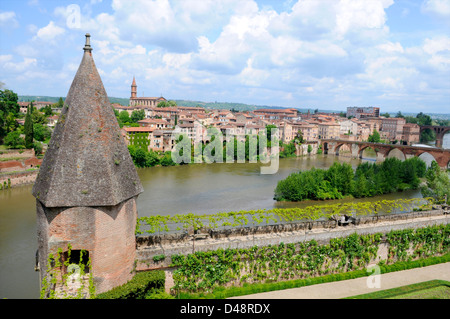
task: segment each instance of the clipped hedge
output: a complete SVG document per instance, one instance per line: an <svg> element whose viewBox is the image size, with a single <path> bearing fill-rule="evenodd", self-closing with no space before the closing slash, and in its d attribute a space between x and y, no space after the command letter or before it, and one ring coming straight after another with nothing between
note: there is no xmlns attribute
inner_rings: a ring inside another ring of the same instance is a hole
<svg viewBox="0 0 450 319"><path fill-rule="evenodd" d="M160 270L154 270L152 271L138 272L131 280L124 284L120 286L116 287L109 291L100 294L95 297L98 299L145 299L147 295L153 293L158 290L163 290L165 283L165 275L164 271Z"/></svg>

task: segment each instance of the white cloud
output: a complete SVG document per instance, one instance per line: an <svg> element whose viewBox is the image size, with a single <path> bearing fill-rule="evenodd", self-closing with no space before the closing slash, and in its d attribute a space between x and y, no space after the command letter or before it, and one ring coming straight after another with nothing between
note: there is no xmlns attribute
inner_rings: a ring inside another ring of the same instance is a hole
<svg viewBox="0 0 450 319"><path fill-rule="evenodd" d="M240 82L248 86L261 86L263 81L267 80L269 78L270 74L268 71L256 69L253 66L253 60L254 59L250 58L247 61L247 65L238 76Z"/></svg>
<svg viewBox="0 0 450 319"><path fill-rule="evenodd" d="M54 14L44 27L39 29L37 21L29 20L27 29L34 37L15 46L12 54L6 50L0 58L1 71L14 73L14 63L32 78L23 80L27 83L39 77L39 72L47 74L50 86L65 73L72 75L78 66L85 31L90 33L96 63L106 88L114 88L108 94L112 96L128 96L133 74L138 82L139 93L157 97L162 92L166 98L192 98L198 100L229 100L268 104L270 98L297 106L309 103L331 107L335 103L365 103L373 105L382 100L395 99L433 92L434 96L448 96L450 82L444 79L450 69L450 38L446 32L414 34L424 40L413 46L398 34L391 33L385 10L395 5L392 0L305 0L287 1L283 4L273 4L277 11L263 3L251 0L111 0L111 6L97 5L99 0L92 0L81 7L80 29L70 28L66 22L69 16L68 5L46 10ZM425 1L421 9L428 14L446 16L448 1ZM396 12L401 22L405 22L418 14L419 6L400 6ZM0 15L0 22L13 19L18 20L16 14ZM40 50L44 44L50 44L46 50Z"/></svg>
<svg viewBox="0 0 450 319"><path fill-rule="evenodd" d="M50 21L48 25L38 30L35 37L33 38L36 39L41 40L45 42L53 42L55 38L65 33L65 29L58 26L52 21Z"/></svg>
<svg viewBox="0 0 450 319"><path fill-rule="evenodd" d="M375 28L381 28L384 26L386 19L386 15L384 9L394 3L391 1L371 1L349 0L342 0L337 4L336 15L336 30L338 34L342 35L355 28L357 29L364 28L372 29Z"/></svg>
<svg viewBox="0 0 450 319"><path fill-rule="evenodd" d="M446 0L427 0L423 3L422 7L422 11L423 10L434 15L447 18L450 18L450 1Z"/></svg>
<svg viewBox="0 0 450 319"><path fill-rule="evenodd" d="M446 53L450 53L450 38L447 36L439 36L431 39L429 38L425 39L423 47L423 50L427 53L432 55L441 52L449 51Z"/></svg>
<svg viewBox="0 0 450 319"><path fill-rule="evenodd" d="M9 28L15 28L19 27L19 24L16 18L16 16L15 12L11 11L6 11L8 12L0 12L0 27Z"/></svg>
<svg viewBox="0 0 450 319"><path fill-rule="evenodd" d="M404 51L403 47L402 46L399 42L393 43L389 41L385 43L383 43L377 46L378 49L383 51L387 53L403 53Z"/></svg>
<svg viewBox="0 0 450 319"><path fill-rule="evenodd" d="M37 60L33 58L24 58L23 61L19 62L12 61L12 59L8 57L0 59L0 63L2 63L1 67L7 72L23 72L29 70L30 67L35 66L36 66ZM2 61L3 60L4 64Z"/></svg>

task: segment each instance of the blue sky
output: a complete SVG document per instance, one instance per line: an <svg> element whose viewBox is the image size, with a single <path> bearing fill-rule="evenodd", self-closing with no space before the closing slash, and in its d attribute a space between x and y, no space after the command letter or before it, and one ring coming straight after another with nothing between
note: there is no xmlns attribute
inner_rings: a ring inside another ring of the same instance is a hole
<svg viewBox="0 0 450 319"><path fill-rule="evenodd" d="M182 99L202 101L236 102L258 105L344 110L349 106L379 106L382 112L407 112L450 113L450 0L275 0L111 0L71 1L57 0L0 0L0 82L20 95L66 96L81 59L85 33L90 32L94 58L108 95L114 97L129 97L132 78L136 77L139 96L163 96L168 99Z"/></svg>

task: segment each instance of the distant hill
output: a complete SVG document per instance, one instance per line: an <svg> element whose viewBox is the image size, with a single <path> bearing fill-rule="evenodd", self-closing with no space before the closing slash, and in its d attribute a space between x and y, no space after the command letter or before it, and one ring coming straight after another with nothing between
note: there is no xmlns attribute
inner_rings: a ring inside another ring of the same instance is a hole
<svg viewBox="0 0 450 319"><path fill-rule="evenodd" d="M240 103L226 102L208 102L185 100L174 100L178 105L183 106L191 106L193 107L198 106L203 107L207 109L224 109L240 111L252 111L258 109L265 108L269 108L280 109L285 107L278 106L256 105L252 105ZM38 96L25 95L21 96L18 96L19 101L27 102L32 100L37 101L47 101L53 103L57 103L60 97L43 96ZM117 103L121 105L127 106L129 103L129 99L125 98L109 97L110 103ZM309 109L298 109L302 112L306 113ZM313 108L309 110L313 113ZM65 97L62 98L65 100Z"/></svg>
<svg viewBox="0 0 450 319"><path fill-rule="evenodd" d="M19 102L40 101L44 101L54 103L58 102L58 101L60 97L42 96L35 96L26 95L22 96L18 96L18 100ZM130 99L124 98L109 97L110 102L113 103L117 103L123 105L128 105ZM66 97L62 97L64 101Z"/></svg>
<svg viewBox="0 0 450 319"><path fill-rule="evenodd" d="M257 109L266 108L280 109L285 107L278 106L256 105L252 105L240 103L224 102L208 102L185 100L174 100L179 106L199 106L208 109L225 109L239 111L252 111ZM35 101L47 101L53 103L57 103L60 97L43 96L19 95L18 100L22 102ZM129 104L129 98L109 97L110 102L126 106ZM434 119L439 119L450 120L450 114L426 113ZM337 113L342 112L337 110L329 110L319 109L318 112ZM308 108L296 108L302 113L308 113ZM416 113L402 112L404 116L416 116ZM396 115L396 112L389 112L392 118ZM310 113L314 113L315 108L309 108ZM66 100L64 96L62 100Z"/></svg>
<svg viewBox="0 0 450 319"><path fill-rule="evenodd" d="M180 106L191 106L193 107L198 106L203 107L207 109L222 109L233 110L241 112L244 111L253 111L257 109L282 109L287 107L276 106L258 105L252 105L240 103L226 102L204 102L200 101L180 100L173 100ZM303 113L307 113L308 109L300 109L298 110ZM309 109L312 113L315 110ZM336 112L338 111L333 111Z"/></svg>
<svg viewBox="0 0 450 319"><path fill-rule="evenodd" d="M59 98L60 97L41 96L27 96L29 95L21 96L19 94L18 99L18 101L21 102L40 101L42 101L54 103L58 102ZM63 97L63 100L65 100L65 97Z"/></svg>

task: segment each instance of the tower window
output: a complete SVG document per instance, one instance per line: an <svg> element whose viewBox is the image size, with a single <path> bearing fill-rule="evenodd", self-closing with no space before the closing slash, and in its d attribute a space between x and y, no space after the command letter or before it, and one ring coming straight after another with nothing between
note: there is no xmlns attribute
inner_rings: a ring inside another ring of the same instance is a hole
<svg viewBox="0 0 450 319"><path fill-rule="evenodd" d="M63 253L63 260L64 262L68 260L69 260L68 265L69 266L64 266L64 270L66 273L69 272L73 272L75 268L76 269L78 268L74 266L79 266L83 265L84 267L84 273L89 273L89 269L88 265L89 259L89 251L85 250L71 250L70 255L70 259L67 251Z"/></svg>

